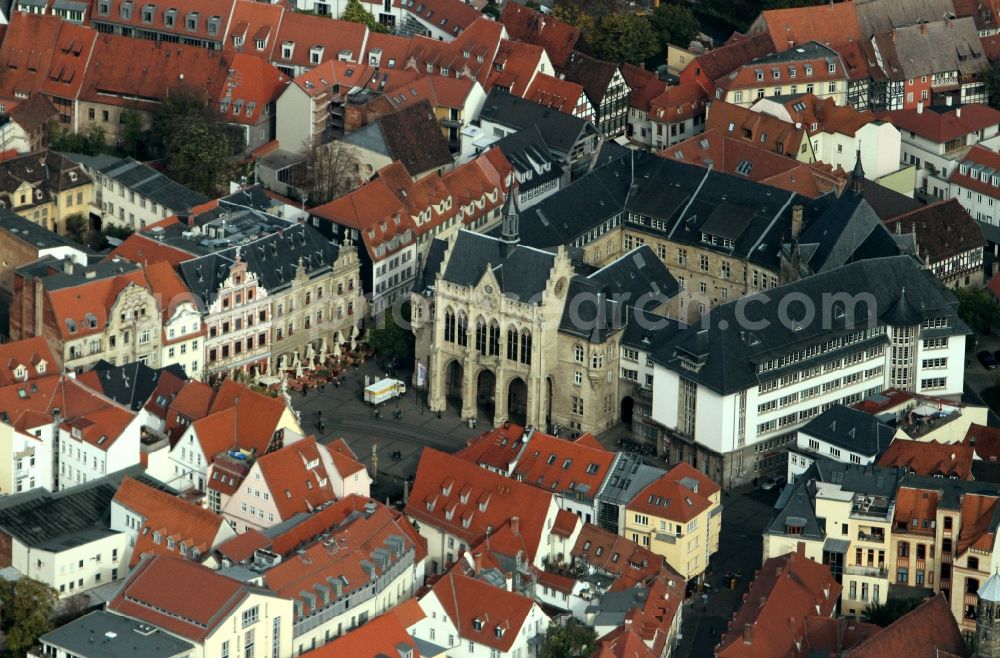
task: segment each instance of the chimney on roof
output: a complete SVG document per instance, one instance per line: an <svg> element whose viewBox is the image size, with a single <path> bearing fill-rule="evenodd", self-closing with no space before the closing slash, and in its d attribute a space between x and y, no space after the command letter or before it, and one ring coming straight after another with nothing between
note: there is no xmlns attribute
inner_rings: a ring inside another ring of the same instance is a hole
<svg viewBox="0 0 1000 658"><path fill-rule="evenodd" d="M482 552L476 552L473 557L474 557L474 575L478 575L482 570Z"/></svg>
<svg viewBox="0 0 1000 658"><path fill-rule="evenodd" d="M796 551L799 556L805 557L806 553L806 543L801 541L797 545Z"/></svg>
<svg viewBox="0 0 1000 658"><path fill-rule="evenodd" d="M917 107L917 113L918 115L923 113L924 105L923 101L919 101Z"/></svg>
<svg viewBox="0 0 1000 658"><path fill-rule="evenodd" d="M961 113L962 109L959 105L956 110L956 118L961 118Z"/></svg>
<svg viewBox="0 0 1000 658"><path fill-rule="evenodd" d="M743 642L746 644L752 644L752 631L753 627L751 623L745 623L743 631Z"/></svg>
<svg viewBox="0 0 1000 658"><path fill-rule="evenodd" d="M64 260L63 267L65 274L72 275L74 272L74 262L72 257L67 256Z"/></svg>
<svg viewBox="0 0 1000 658"><path fill-rule="evenodd" d="M511 531L514 536L520 536L519 527L519 517L515 515L510 518L510 527Z"/></svg>
<svg viewBox="0 0 1000 658"><path fill-rule="evenodd" d="M796 242L802 230L804 208L800 203L792 207L791 239Z"/></svg>
<svg viewBox="0 0 1000 658"><path fill-rule="evenodd" d="M947 107L951 107L953 103L953 98L951 95L947 95L949 96L946 96L946 105Z"/></svg>

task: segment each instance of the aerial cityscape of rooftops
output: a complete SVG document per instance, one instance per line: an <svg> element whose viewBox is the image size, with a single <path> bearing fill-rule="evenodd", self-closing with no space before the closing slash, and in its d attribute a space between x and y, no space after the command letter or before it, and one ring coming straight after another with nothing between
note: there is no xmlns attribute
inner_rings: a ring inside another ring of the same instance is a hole
<svg viewBox="0 0 1000 658"><path fill-rule="evenodd" d="M1000 0L0 0L0 658L1000 658Z"/></svg>

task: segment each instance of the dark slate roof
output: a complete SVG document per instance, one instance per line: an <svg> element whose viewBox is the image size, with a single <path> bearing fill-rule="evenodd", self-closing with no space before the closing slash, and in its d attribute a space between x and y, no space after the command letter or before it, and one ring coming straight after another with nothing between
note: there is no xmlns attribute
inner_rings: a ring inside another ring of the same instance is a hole
<svg viewBox="0 0 1000 658"><path fill-rule="evenodd" d="M900 253L895 241L873 209L863 196L847 190L820 215L810 222L808 217L798 240L802 257L802 265L809 270L805 274L824 272L854 261L870 258L896 255Z"/></svg>
<svg viewBox="0 0 1000 658"><path fill-rule="evenodd" d="M574 275L569 283L559 329L565 333L582 337L592 342L600 342L635 322L639 324L633 335L641 341L643 327L656 329L676 327L675 323L656 316L651 312L679 293L679 285L650 247L642 245L601 269L574 262ZM468 287L476 287L489 267L499 283L503 294L518 300L538 302L547 284L556 256L554 252L521 245L507 246L498 238L461 229L449 254L446 240L437 239L431 244L423 270L418 275L414 290L426 294L430 293L446 256L443 273L445 281Z"/></svg>
<svg viewBox="0 0 1000 658"><path fill-rule="evenodd" d="M502 294L524 301L540 296L546 285L555 259L555 253L518 244L502 254L503 243L499 239L461 229L458 234L444 272L444 280L455 284L472 287L478 284L487 268L491 268L501 287ZM427 266L431 267L431 260L429 256Z"/></svg>
<svg viewBox="0 0 1000 658"><path fill-rule="evenodd" d="M635 249L599 270L586 275L577 275L571 280L559 331L584 338L595 343L601 343L612 333L634 322L645 323L651 319L649 311L660 306L679 292L679 285L650 247L645 245Z"/></svg>
<svg viewBox="0 0 1000 658"><path fill-rule="evenodd" d="M204 195L188 188L165 175L127 156L100 167L99 171L104 175L121 184L126 188L155 202L175 213L206 203L211 200Z"/></svg>
<svg viewBox="0 0 1000 658"><path fill-rule="evenodd" d="M598 59L582 53L574 51L570 56L563 71L565 78L582 86L586 95L597 111L602 102L610 84L618 68L616 64Z"/></svg>
<svg viewBox="0 0 1000 658"><path fill-rule="evenodd" d="M786 527L790 525L802 527L802 538L818 540L825 538L824 521L816 516L815 501L817 483L829 483L840 487L842 491L890 499L894 499L903 475L902 470L844 463L820 457L802 474L795 481L784 488L775 506L775 513L765 528L764 533L784 535Z"/></svg>
<svg viewBox="0 0 1000 658"><path fill-rule="evenodd" d="M112 277L138 270L141 266L119 258L104 259L84 267L74 266L73 273L66 273L64 269L64 261L51 256L47 256L16 269L17 273L28 278L36 277L40 279L45 290L52 291L75 286L92 280Z"/></svg>
<svg viewBox="0 0 1000 658"><path fill-rule="evenodd" d="M699 326L687 329L653 355L654 360L721 394L728 394L758 385L763 379L781 375L783 370L772 370L763 376L758 374L756 365L795 351L866 328L871 321L882 327L896 314L898 304L910 305L907 299L915 300L919 319L946 317L949 324L940 335L960 335L969 333L969 329L959 317L955 296L910 256L896 256L856 262L714 308ZM785 326L779 319L780 300L789 294L819 300L832 293L869 294L871 303L861 303L838 314L834 303L825 313L820 302L811 321L797 326ZM887 339L883 333L847 348L854 351L870 343L884 343ZM795 371L805 367L812 360L818 362L831 358L829 353L792 364ZM740 328L762 324L764 328L746 330Z"/></svg>
<svg viewBox="0 0 1000 658"><path fill-rule="evenodd" d="M123 477L128 475L157 488L166 489L162 484L144 475L142 467L138 465L113 474L66 490L52 493L40 488L7 497L0 503L0 528L29 547L52 551L61 551L89 542L112 533L109 528L111 502Z"/></svg>
<svg viewBox="0 0 1000 658"><path fill-rule="evenodd" d="M895 431L893 427L881 422L874 416L843 405L835 405L809 421L799 432L860 455L876 456L886 449L891 441Z"/></svg>
<svg viewBox="0 0 1000 658"><path fill-rule="evenodd" d="M89 253L89 249L67 238L50 231L35 223L14 213L6 208L0 208L0 230L5 231L14 237L38 249L49 249L59 247L70 247L84 253Z"/></svg>
<svg viewBox="0 0 1000 658"><path fill-rule="evenodd" d="M308 223L300 223L244 245L183 262L180 266L180 272L186 284L204 307L209 306L228 274L230 268L238 256L247 263L248 269L256 275L261 286L272 294L289 285L296 275L300 261L310 279L329 270L339 254L339 247L332 243Z"/></svg>
<svg viewBox="0 0 1000 658"><path fill-rule="evenodd" d="M868 179L863 181L863 193L866 201L872 208L878 217L882 220L890 219L919 208L924 205L918 201Z"/></svg>
<svg viewBox="0 0 1000 658"><path fill-rule="evenodd" d="M102 359L92 369L99 374L97 379L104 395L137 412L145 406L158 384L161 375L165 372L169 372L183 381L188 379L181 365L175 364L162 368L154 369L138 361L116 366Z"/></svg>
<svg viewBox="0 0 1000 658"><path fill-rule="evenodd" d="M642 152L627 151L622 157L608 161L562 190L523 211L520 231L522 243L545 248L570 245L623 213L632 228L679 243L687 243L753 262L774 271L779 269L782 241L790 233L792 205L803 205L805 217L820 217L836 199L830 194L814 200L739 177ZM734 241L734 248L702 243L702 232L718 231Z"/></svg>
<svg viewBox="0 0 1000 658"><path fill-rule="evenodd" d="M393 113L381 116L373 123L344 137L343 141L377 152L402 162L411 176L452 164L454 159L449 150L447 141L442 132L429 101L424 100Z"/></svg>
<svg viewBox="0 0 1000 658"><path fill-rule="evenodd" d="M192 653L195 647L191 643L169 634L160 629L151 629L145 623L124 616L103 611L96 611L74 620L44 635L40 639L43 643L60 648L71 655L86 656L90 658L125 658L129 656L141 656L145 658L171 658Z"/></svg>
<svg viewBox="0 0 1000 658"><path fill-rule="evenodd" d="M538 126L533 125L525 129L514 132L493 143L491 148L498 148L514 168L519 175L518 187L521 194L561 177L565 171L549 150ZM539 168L548 166L548 171L540 172ZM530 178L524 177L528 172L532 172Z"/></svg>
<svg viewBox="0 0 1000 658"><path fill-rule="evenodd" d="M480 119L500 124L515 130L522 130L536 125L550 149L559 154L566 157L587 129L589 122L578 117L512 95L495 86L487 96L480 114Z"/></svg>

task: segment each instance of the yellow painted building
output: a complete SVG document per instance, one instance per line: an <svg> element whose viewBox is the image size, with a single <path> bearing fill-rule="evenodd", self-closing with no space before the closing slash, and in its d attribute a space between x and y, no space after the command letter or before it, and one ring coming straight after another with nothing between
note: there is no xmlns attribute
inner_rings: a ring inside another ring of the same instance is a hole
<svg viewBox="0 0 1000 658"><path fill-rule="evenodd" d="M77 213L87 218L93 192L93 182L79 165L53 151L41 151L22 155L0 163L0 203L17 214L48 230L61 234L66 233L66 218Z"/></svg>
<svg viewBox="0 0 1000 658"><path fill-rule="evenodd" d="M688 464L682 462L638 493L626 507L623 536L663 557L671 568L687 580L700 578L707 569L711 556L718 550L721 525L721 489L717 484Z"/></svg>

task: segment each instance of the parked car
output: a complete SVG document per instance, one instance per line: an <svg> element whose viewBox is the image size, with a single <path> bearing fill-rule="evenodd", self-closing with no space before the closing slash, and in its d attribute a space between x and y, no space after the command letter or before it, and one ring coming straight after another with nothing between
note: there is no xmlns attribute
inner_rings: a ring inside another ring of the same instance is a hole
<svg viewBox="0 0 1000 658"><path fill-rule="evenodd" d="M783 477L769 477L762 482L761 486L762 490L766 491L770 491L776 489L781 489L784 485L786 483L786 479Z"/></svg>
<svg viewBox="0 0 1000 658"><path fill-rule="evenodd" d="M990 370L996 369L998 365L998 360L992 353L986 350L983 350L977 354L977 358L985 369Z"/></svg>

